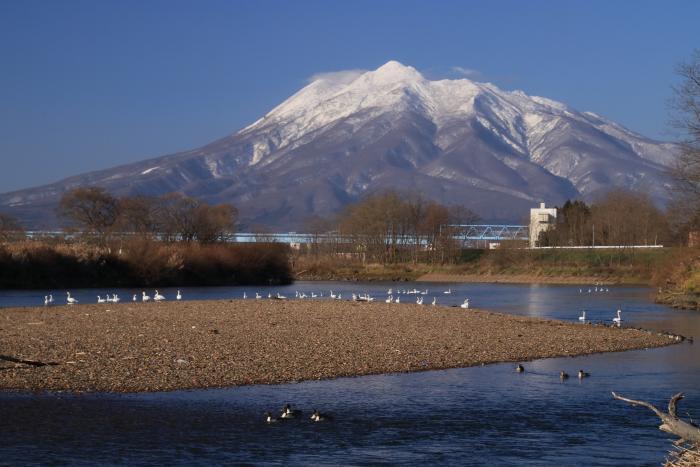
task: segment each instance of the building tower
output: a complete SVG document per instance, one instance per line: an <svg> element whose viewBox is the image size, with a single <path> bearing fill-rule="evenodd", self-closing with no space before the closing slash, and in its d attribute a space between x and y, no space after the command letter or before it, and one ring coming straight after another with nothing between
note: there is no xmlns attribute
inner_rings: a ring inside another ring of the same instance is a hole
<svg viewBox="0 0 700 467"><path fill-rule="evenodd" d="M529 236L529 244L530 248L538 246L538 241L540 233L549 230L555 225L557 216L557 208L546 208L544 202L541 202L539 208L532 208L530 213Z"/></svg>

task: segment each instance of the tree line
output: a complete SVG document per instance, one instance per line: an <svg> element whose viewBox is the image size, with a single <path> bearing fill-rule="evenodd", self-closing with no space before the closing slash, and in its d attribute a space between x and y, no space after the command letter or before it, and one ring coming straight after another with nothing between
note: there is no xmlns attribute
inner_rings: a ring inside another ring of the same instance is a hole
<svg viewBox="0 0 700 467"><path fill-rule="evenodd" d="M347 205L335 219L312 218L307 223L307 228L313 237L309 247L310 253L315 256L332 255L360 259L364 262L392 263L411 262L447 262L456 260L462 247L453 237L454 232L450 225L474 223L480 217L461 205L444 205L420 196L390 190L385 192L370 195L355 203Z"/></svg>
<svg viewBox="0 0 700 467"><path fill-rule="evenodd" d="M538 246L556 246L653 245L666 243L672 240L672 233L665 213L658 208L646 194L618 189L609 192L600 200L589 205L580 200L568 201L561 207L557 209L557 219L553 228L540 234L538 241Z"/></svg>
<svg viewBox="0 0 700 467"><path fill-rule="evenodd" d="M100 187L78 187L67 192L62 196L58 208L59 215L70 223L71 227L99 241L105 241L118 234L157 236L159 240L210 243L219 241L235 231L235 224L238 213L236 208L229 204L210 205L202 201L177 193L172 193L159 197L137 196L116 198Z"/></svg>

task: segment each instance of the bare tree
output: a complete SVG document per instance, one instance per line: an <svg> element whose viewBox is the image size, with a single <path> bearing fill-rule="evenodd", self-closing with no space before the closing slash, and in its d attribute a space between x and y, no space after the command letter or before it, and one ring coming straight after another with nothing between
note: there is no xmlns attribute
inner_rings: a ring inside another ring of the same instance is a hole
<svg viewBox="0 0 700 467"><path fill-rule="evenodd" d="M676 72L681 79L681 83L673 87L674 96L671 101L672 125L682 133L682 150L671 172L676 182L673 190L674 200L674 211L693 229L700 228L700 50L695 50L692 55L690 61L678 65Z"/></svg>
<svg viewBox="0 0 700 467"><path fill-rule="evenodd" d="M453 258L459 247L452 238L451 230L445 226L452 222L471 221L476 218L473 212L461 207L447 207L419 196L404 194L392 191L369 196L358 202L347 207L340 223L339 230L342 235L350 239L363 260L378 261L384 263L391 263L403 261L417 261L440 262Z"/></svg>
<svg viewBox="0 0 700 467"><path fill-rule="evenodd" d="M192 214L195 237L200 243L212 243L218 241L224 240L226 236L234 233L235 222L238 212L236 208L228 204L209 205L201 202L194 210Z"/></svg>
<svg viewBox="0 0 700 467"><path fill-rule="evenodd" d="M0 213L0 241L5 242L14 241L25 237L24 229L20 225L16 218L6 214Z"/></svg>
<svg viewBox="0 0 700 467"><path fill-rule="evenodd" d="M313 256L317 257L322 253L328 254L334 252L336 245L331 240L335 238L337 232L334 232L336 225L335 221L316 215L312 215L304 221L305 231L310 234L309 251Z"/></svg>
<svg viewBox="0 0 700 467"><path fill-rule="evenodd" d="M195 233L193 213L198 204L197 200L178 193L171 193L160 197L157 201L156 212L158 227L158 231L164 240L173 241L184 241L189 242L195 240Z"/></svg>
<svg viewBox="0 0 700 467"><path fill-rule="evenodd" d="M647 194L621 189L617 189L609 191L604 198L592 205L591 210L591 222L595 229L596 245L653 245L662 242L668 236L668 228L665 217Z"/></svg>
<svg viewBox="0 0 700 467"><path fill-rule="evenodd" d="M157 232L158 228L158 224L156 220L157 215L156 211L157 207L157 202L155 198L143 196L136 196L134 197L125 197L119 199L119 215L115 226L121 231L126 233L147 234L153 234Z"/></svg>
<svg viewBox="0 0 700 467"><path fill-rule="evenodd" d="M79 187L66 192L62 197L59 204L59 214L70 220L80 228L86 232L96 235L101 241L105 240L108 233L117 220L118 214L118 200L101 188L97 187Z"/></svg>
<svg viewBox="0 0 700 467"><path fill-rule="evenodd" d="M222 239L227 234L233 233L237 214L236 208L231 205L223 204L212 206L201 201L178 193L171 193L158 199L156 210L159 231L164 238L171 241L178 240L189 242L197 240L202 243L211 243Z"/></svg>

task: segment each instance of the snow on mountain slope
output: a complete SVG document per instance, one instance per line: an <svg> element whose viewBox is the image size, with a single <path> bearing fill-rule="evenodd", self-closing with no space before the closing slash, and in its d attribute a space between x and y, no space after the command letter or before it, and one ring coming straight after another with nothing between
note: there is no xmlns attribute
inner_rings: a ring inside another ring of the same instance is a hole
<svg viewBox="0 0 700 467"><path fill-rule="evenodd" d="M103 186L118 195L137 194L156 195L176 190L214 202L231 202L238 206L245 223L263 223L276 228L301 228L307 216L332 214L346 204L372 192L390 188L418 191L441 202L465 204L488 219L519 220L534 202L559 203L574 197L592 198L614 186L645 190L663 204L668 183L664 168L672 162L676 148L673 144L655 142L591 112L581 113L559 102L464 79L429 81L413 68L391 61L373 71L323 74L248 127L199 149L70 178L51 185L0 195L0 210L8 210L30 221L51 218L49 211L67 188L87 184Z"/></svg>

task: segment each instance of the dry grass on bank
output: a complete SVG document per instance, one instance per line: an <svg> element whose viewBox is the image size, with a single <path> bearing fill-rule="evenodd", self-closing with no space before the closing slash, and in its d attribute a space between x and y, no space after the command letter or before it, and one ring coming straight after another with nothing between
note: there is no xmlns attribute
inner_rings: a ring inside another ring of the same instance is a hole
<svg viewBox="0 0 700 467"><path fill-rule="evenodd" d="M0 288L41 288L147 286L221 285L287 283L292 281L288 246L281 244L221 244L201 245L194 243L164 243L145 238L132 238L121 242L116 242L109 247L100 247L83 243L61 243L51 244L30 241L0 245Z"/></svg>

